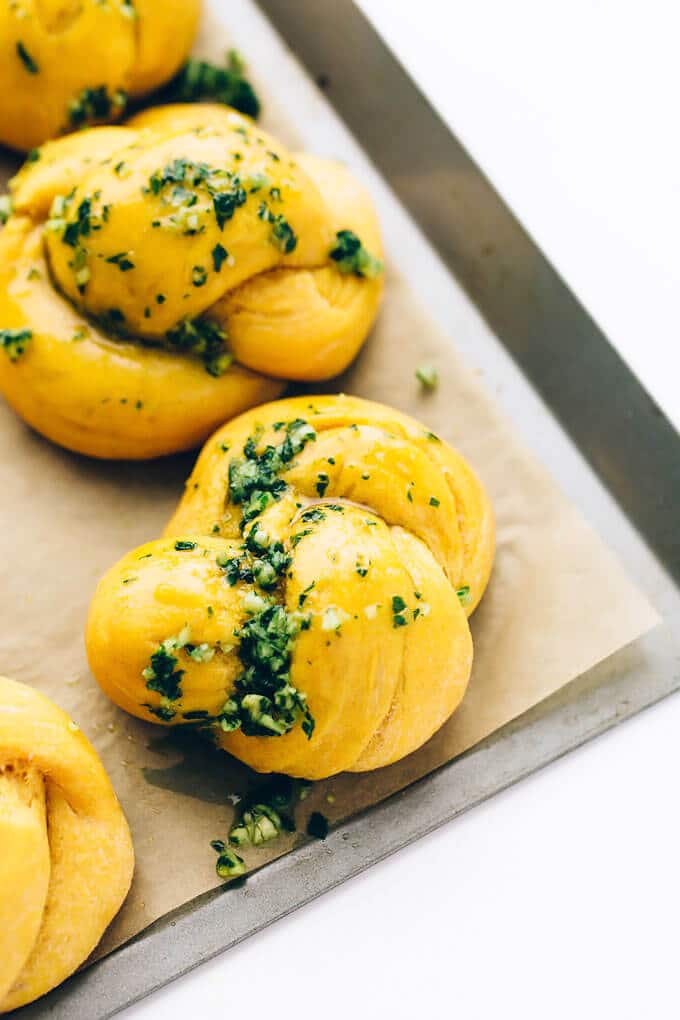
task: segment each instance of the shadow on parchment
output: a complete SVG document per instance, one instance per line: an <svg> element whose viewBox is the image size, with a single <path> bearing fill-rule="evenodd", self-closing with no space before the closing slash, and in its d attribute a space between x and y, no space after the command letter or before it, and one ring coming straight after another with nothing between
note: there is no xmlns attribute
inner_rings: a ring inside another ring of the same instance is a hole
<svg viewBox="0 0 680 1020"><path fill-rule="evenodd" d="M250 798L254 792L270 782L272 778L259 775L224 751L215 747L204 737L190 729L184 730L179 729L148 742L149 750L157 754L172 756L174 761L166 767L143 767L141 771L146 782L158 788L169 790L208 803L224 804L230 795L236 795L244 800Z"/></svg>

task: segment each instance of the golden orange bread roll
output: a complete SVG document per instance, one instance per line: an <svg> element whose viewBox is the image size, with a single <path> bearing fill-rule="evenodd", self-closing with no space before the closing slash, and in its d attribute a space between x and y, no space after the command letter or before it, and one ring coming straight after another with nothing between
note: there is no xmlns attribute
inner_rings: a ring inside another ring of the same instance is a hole
<svg viewBox="0 0 680 1020"><path fill-rule="evenodd" d="M58 135L94 121L103 122L120 118L130 97L142 96L170 80L186 59L195 37L202 5L200 0L25 0L0 4L0 142L20 150L29 150Z"/></svg>
<svg viewBox="0 0 680 1020"><path fill-rule="evenodd" d="M101 579L91 605L86 636L89 663L101 687L119 706L140 718L170 726L192 724L255 770L318 779L345 770L363 771L387 765L417 749L442 725L460 703L469 680L473 651L468 619L485 591L494 555L494 523L491 505L479 480L461 456L417 422L388 407L345 395L288 399L254 409L219 430L204 447L164 537L129 553Z"/></svg>
<svg viewBox="0 0 680 1020"><path fill-rule="evenodd" d="M39 160L27 163L12 183L7 223L0 236L0 392L32 427L67 448L96 457L145 459L196 446L225 420L280 393L288 379L315 380L338 374L353 359L375 320L382 291L380 231L372 203L350 172L336 163L301 154L294 157L247 118L227 108L210 105L178 105L149 110L122 126L94 128L44 145Z"/></svg>
<svg viewBox="0 0 680 1020"><path fill-rule="evenodd" d="M0 676L0 1014L30 1003L63 981L86 960L119 909L130 887L135 862L129 828L105 771L92 746L66 714L37 690Z"/></svg>

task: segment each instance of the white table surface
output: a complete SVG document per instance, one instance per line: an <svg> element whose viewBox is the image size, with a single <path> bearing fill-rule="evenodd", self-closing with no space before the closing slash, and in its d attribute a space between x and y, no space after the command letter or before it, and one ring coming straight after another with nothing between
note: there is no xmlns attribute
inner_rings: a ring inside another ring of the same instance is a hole
<svg viewBox="0 0 680 1020"><path fill-rule="evenodd" d="M526 1020L678 1018L677 919L680 914L678 802L680 699L674 697L553 765L122 1014L128 1020L252 1016L364 1020L369 1017L459 1016L469 1020L504 1017ZM677 108L680 80L677 45L680 16L673 0L552 0L474 0L359 0L364 8L549 256L673 420L679 424L680 148Z"/></svg>

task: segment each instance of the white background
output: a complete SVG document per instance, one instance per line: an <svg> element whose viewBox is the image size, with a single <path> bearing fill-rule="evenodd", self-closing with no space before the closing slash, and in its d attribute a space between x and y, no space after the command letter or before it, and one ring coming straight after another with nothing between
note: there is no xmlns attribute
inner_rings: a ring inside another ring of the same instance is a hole
<svg viewBox="0 0 680 1020"><path fill-rule="evenodd" d="M680 740L680 699L670 699L585 747L157 994L124 1014L126 1020L246 1015L353 1020L426 1016L481 1018L663 1020L680 1016L677 974ZM680 162L678 45L680 18L675 0L512 0L360 0L387 39L524 223L676 423L680 423L678 295L680 291Z"/></svg>

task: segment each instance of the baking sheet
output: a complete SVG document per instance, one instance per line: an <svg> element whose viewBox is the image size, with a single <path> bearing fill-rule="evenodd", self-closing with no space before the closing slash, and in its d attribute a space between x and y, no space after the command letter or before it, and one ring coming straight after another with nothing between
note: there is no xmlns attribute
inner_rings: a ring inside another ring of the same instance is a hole
<svg viewBox="0 0 680 1020"><path fill-rule="evenodd" d="M214 884L213 859L206 843L226 831L230 812L224 792L239 792L250 777L246 770L193 745L177 749L156 729L124 718L100 696L85 671L80 634L85 607L97 576L128 547L157 534L173 505L190 462L185 457L150 466L100 465L63 453L29 433L3 407L2 430L3 542L3 610L6 625L0 646L0 669L38 684L70 708L101 751L133 825L140 863L133 896L109 937L108 947L157 915ZM387 308L373 341L346 384L352 391L389 401L418 415L466 451L491 488L499 519L499 559L487 602L476 618L477 661L470 696L463 709L427 747L402 764L366 777L341 777L333 782L336 803L324 812L340 818L392 792L443 762L653 625L657 618L646 601L633 590L595 535L516 440L494 405L452 356L448 340L432 327L392 268ZM443 383L438 394L423 402L412 378L415 365L426 356L438 361ZM301 84L279 92L295 98L295 117L314 121L317 109L304 106ZM251 6L234 4L232 10L243 33ZM308 802L311 807L321 805L332 786L321 783ZM451 287L452 314L459 315L465 298Z"/></svg>

